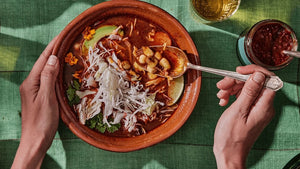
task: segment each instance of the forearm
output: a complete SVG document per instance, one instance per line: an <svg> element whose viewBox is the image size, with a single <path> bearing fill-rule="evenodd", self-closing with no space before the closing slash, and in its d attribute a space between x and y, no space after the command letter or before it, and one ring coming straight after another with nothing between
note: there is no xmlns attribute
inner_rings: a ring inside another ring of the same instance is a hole
<svg viewBox="0 0 300 169"><path fill-rule="evenodd" d="M11 168L14 169L38 169L40 168L46 152L45 148L42 146L43 140L44 139L39 139L29 138L27 139L21 139L20 144L17 151L14 161Z"/></svg>

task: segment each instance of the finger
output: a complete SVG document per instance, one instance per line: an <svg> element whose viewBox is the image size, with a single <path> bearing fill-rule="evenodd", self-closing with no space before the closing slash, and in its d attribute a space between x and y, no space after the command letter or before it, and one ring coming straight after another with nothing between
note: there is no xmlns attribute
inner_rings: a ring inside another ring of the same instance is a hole
<svg viewBox="0 0 300 169"><path fill-rule="evenodd" d="M217 83L217 87L222 90L226 90L234 86L235 84L235 80L231 78L227 77L226 77Z"/></svg>
<svg viewBox="0 0 300 169"><path fill-rule="evenodd" d="M40 92L47 95L49 95L55 93L55 84L56 80L59 70L59 62L57 57L53 55L51 55L47 61L47 63L41 73L40 87L39 94Z"/></svg>
<svg viewBox="0 0 300 169"><path fill-rule="evenodd" d="M217 97L220 99L219 104L221 106L226 106L228 104L230 96L231 91L229 90L221 90L217 93Z"/></svg>
<svg viewBox="0 0 300 169"><path fill-rule="evenodd" d="M221 90L217 93L217 97L220 99L225 99L230 97L231 91L232 90Z"/></svg>
<svg viewBox="0 0 300 169"><path fill-rule="evenodd" d="M47 61L53 50L55 43L57 39L57 37L55 37L48 45L42 53L38 59L35 63L29 75L29 77L33 80L39 80L40 76L41 73L44 68Z"/></svg>
<svg viewBox="0 0 300 169"><path fill-rule="evenodd" d="M237 99L240 95L241 93L241 90L239 90L235 95Z"/></svg>
<svg viewBox="0 0 300 169"><path fill-rule="evenodd" d="M250 74L256 72L261 72L265 74L266 75L270 76L275 75L273 72L271 72L264 68L253 64L252 65L242 66L237 67L236 70L238 73L245 74Z"/></svg>
<svg viewBox="0 0 300 169"><path fill-rule="evenodd" d="M263 73L259 72L254 72L246 82L237 100L236 101L238 105L242 105L241 107L241 111L244 112L249 112L249 110L252 106L256 99L260 93L262 88L265 81L265 76Z"/></svg>
<svg viewBox="0 0 300 169"><path fill-rule="evenodd" d="M228 104L229 100L230 99L220 99L219 104L221 106L226 106Z"/></svg>
<svg viewBox="0 0 300 169"><path fill-rule="evenodd" d="M244 83L240 83L242 84L236 84L232 89L230 95L237 95L237 93L239 93L242 89L244 85Z"/></svg>
<svg viewBox="0 0 300 169"><path fill-rule="evenodd" d="M255 108L251 112L249 115L248 120L254 121L250 123L252 124L256 124L260 122L264 124L265 124L269 123L273 116L274 116L275 112L273 109L273 101L276 93L272 90L268 89L263 89L263 90L259 99L256 103Z"/></svg>

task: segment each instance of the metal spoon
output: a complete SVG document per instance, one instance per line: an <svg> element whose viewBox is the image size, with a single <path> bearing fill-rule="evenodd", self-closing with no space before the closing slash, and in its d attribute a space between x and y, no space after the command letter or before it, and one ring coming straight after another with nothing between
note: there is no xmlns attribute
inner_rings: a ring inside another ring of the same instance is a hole
<svg viewBox="0 0 300 169"><path fill-rule="evenodd" d="M300 52L296 51L291 51L283 50L283 54L285 54L298 58L300 58Z"/></svg>
<svg viewBox="0 0 300 169"><path fill-rule="evenodd" d="M176 68L170 70L169 75L174 78L181 76L189 69L193 69L202 71L222 76L226 76L235 79L242 81L246 81L250 76L252 74L246 75L240 74L236 72L218 69L201 66L190 63L185 53L180 49L176 47L172 46L167 46L158 45L154 46L150 46L150 48L156 51L166 51L171 52L177 56L178 58L177 63L174 67ZM283 87L283 83L281 79L277 76L269 76L271 77L267 77L264 85L265 87L270 89L276 91L282 88Z"/></svg>

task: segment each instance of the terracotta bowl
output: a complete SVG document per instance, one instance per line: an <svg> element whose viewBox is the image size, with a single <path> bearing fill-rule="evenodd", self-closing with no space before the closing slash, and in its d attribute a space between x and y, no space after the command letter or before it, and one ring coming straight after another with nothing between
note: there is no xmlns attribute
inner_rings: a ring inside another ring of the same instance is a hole
<svg viewBox="0 0 300 169"><path fill-rule="evenodd" d="M63 85L63 73L64 59L72 43L79 34L83 31L85 27L103 19L118 15L134 15L140 18L148 20L158 25L169 33L174 40L181 49L185 50L188 55L191 62L199 65L200 62L197 50L191 38L185 28L173 17L165 11L153 5L143 2L131 0L124 1L116 0L113 1L103 2L88 9L78 16L70 23L66 27L60 34L58 40L52 53L60 58L60 73L56 85L56 90L61 109L60 114L61 118L74 134L86 142L96 147L106 150L120 152L127 152L145 148L158 143L164 140L176 132L186 121L192 112L197 101L201 85L201 72L189 70L185 75L185 86L184 91L179 102L179 106L172 116L163 124L144 135L128 138L109 137L105 135L98 133L79 123L79 120L68 104Z"/></svg>

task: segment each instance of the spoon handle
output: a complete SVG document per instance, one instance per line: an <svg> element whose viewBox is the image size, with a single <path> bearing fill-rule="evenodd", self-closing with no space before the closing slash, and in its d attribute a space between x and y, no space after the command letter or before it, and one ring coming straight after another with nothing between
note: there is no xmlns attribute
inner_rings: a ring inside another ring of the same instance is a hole
<svg viewBox="0 0 300 169"><path fill-rule="evenodd" d="M300 58L300 52L296 51L290 51L284 50L283 53L297 58Z"/></svg>
<svg viewBox="0 0 300 169"><path fill-rule="evenodd" d="M216 74L216 75L225 76L242 81L246 81L250 76L251 75L246 75L240 74L236 72L224 70L212 68L201 66L196 65L189 63L187 64L187 68L192 69L194 69L202 71L209 73ZM277 76L269 76L271 77L267 77L264 85L265 87L270 89L276 91L282 88L283 87L283 83L281 79Z"/></svg>

